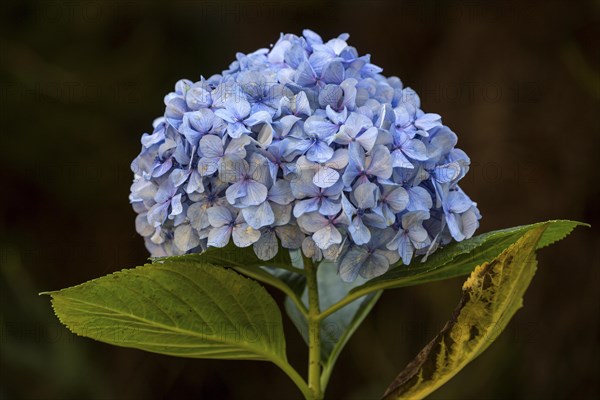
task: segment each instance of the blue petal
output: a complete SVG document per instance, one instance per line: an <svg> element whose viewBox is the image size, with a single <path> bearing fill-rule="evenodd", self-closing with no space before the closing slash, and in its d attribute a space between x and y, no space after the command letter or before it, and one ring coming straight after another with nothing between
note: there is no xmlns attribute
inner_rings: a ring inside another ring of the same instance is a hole
<svg viewBox="0 0 600 400"><path fill-rule="evenodd" d="M398 252L402 260L404 265L409 265L412 258L414 254L414 248L411 242L406 235L402 235L398 241Z"/></svg>
<svg viewBox="0 0 600 400"><path fill-rule="evenodd" d="M226 107L233 115L236 119L238 121L245 119L250 113L251 107L248 101L241 98L233 98L232 100L227 102Z"/></svg>
<svg viewBox="0 0 600 400"><path fill-rule="evenodd" d="M202 157L198 162L198 170L201 176L209 176L213 174L218 170L220 162L220 158L216 158Z"/></svg>
<svg viewBox="0 0 600 400"><path fill-rule="evenodd" d="M324 82L332 84L340 84L344 79L345 75L345 71L344 67L342 63L338 61L335 61L330 63L324 68L322 73L321 78Z"/></svg>
<svg viewBox="0 0 600 400"><path fill-rule="evenodd" d="M312 46L316 44L322 44L323 42L322 38L318 34L313 31L309 29L303 29L302 34L310 46Z"/></svg>
<svg viewBox="0 0 600 400"><path fill-rule="evenodd" d="M162 129L157 129L150 135L146 133L145 132L142 136L141 143L142 143L144 147L148 148L155 144L157 144L161 142L165 139L165 133L164 128L160 128Z"/></svg>
<svg viewBox="0 0 600 400"><path fill-rule="evenodd" d="M452 162L447 164L446 164L435 167L434 172L435 178L438 182L443 183L448 183L453 181L461 174L461 169L460 165L456 162Z"/></svg>
<svg viewBox="0 0 600 400"><path fill-rule="evenodd" d="M245 148L250 142L250 138L244 135L243 137L232 139L225 150L224 154L230 157L238 158L242 159L245 158L247 153Z"/></svg>
<svg viewBox="0 0 600 400"><path fill-rule="evenodd" d="M370 129L372 126L372 122L370 118L364 115L352 111L348 117L345 122L344 126L347 133L350 137L356 137L359 132Z"/></svg>
<svg viewBox="0 0 600 400"><path fill-rule="evenodd" d="M349 148L349 161L347 166L342 176L342 179L345 185L349 187L351 185L355 178L359 176L364 169L364 152L361 146L355 143L350 143ZM356 148L360 148L360 152L356 152Z"/></svg>
<svg viewBox="0 0 600 400"><path fill-rule="evenodd" d="M321 188L329 188L335 185L339 182L340 174L335 170L326 166L319 166L316 172L313 177L313 184Z"/></svg>
<svg viewBox="0 0 600 400"><path fill-rule="evenodd" d="M305 121L304 126L305 131L308 133L316 136L322 140L328 140L338 131L338 126L320 117L316 116L311 116Z"/></svg>
<svg viewBox="0 0 600 400"><path fill-rule="evenodd" d="M474 203L461 191L450 191L447 196L445 200L446 207L445 207L447 211L455 213L462 213L468 210Z"/></svg>
<svg viewBox="0 0 600 400"><path fill-rule="evenodd" d="M349 160L349 154L347 149L336 149L331 159L327 161L324 165L331 168L338 169L342 169L348 164Z"/></svg>
<svg viewBox="0 0 600 400"><path fill-rule="evenodd" d="M265 226L273 224L275 220L275 216L271 207L266 201L261 204L257 206L252 206L242 209L242 213L246 222L254 229L259 229Z"/></svg>
<svg viewBox="0 0 600 400"><path fill-rule="evenodd" d="M406 168L413 169L414 165L408 160L404 154L401 149L396 149L391 153L392 161L392 166L395 168Z"/></svg>
<svg viewBox="0 0 600 400"><path fill-rule="evenodd" d="M348 146L348 165L352 164L356 166L360 167L361 170L365 168L366 159L365 158L365 152L361 146L356 143L350 143Z"/></svg>
<svg viewBox="0 0 600 400"><path fill-rule="evenodd" d="M311 65L316 73L321 73L322 69L331 61L335 58L335 55L331 53L323 51L316 51L318 52L313 52L309 58L310 65ZM319 45L314 45L314 47L319 47Z"/></svg>
<svg viewBox="0 0 600 400"><path fill-rule="evenodd" d="M341 199L342 205L342 209L344 213L344 214L348 220L348 224L356 212L357 210L347 198L344 194L342 194Z"/></svg>
<svg viewBox="0 0 600 400"><path fill-rule="evenodd" d="M337 111L333 109L330 105L326 105L326 114L328 119L332 122L338 126L342 124L347 120L348 116L348 110L344 107L341 111Z"/></svg>
<svg viewBox="0 0 600 400"><path fill-rule="evenodd" d="M354 195L356 202L358 208L363 209L370 209L376 207L379 197L379 189L377 185L371 182L367 182L356 187L354 191Z"/></svg>
<svg viewBox="0 0 600 400"><path fill-rule="evenodd" d="M222 159L218 166L218 178L222 181L228 183L232 183L237 182L244 179L247 175L249 170L249 166L247 161L233 156L227 156L222 158Z"/></svg>
<svg viewBox="0 0 600 400"><path fill-rule="evenodd" d="M229 123L233 123L237 122L237 120L235 116L231 110L227 109L218 109L216 110L215 110L214 114L225 121Z"/></svg>
<svg viewBox="0 0 600 400"><path fill-rule="evenodd" d="M328 198L323 198L320 205L319 210L320 214L329 216L330 215L336 215L341 209L341 201L337 201L331 200Z"/></svg>
<svg viewBox="0 0 600 400"><path fill-rule="evenodd" d="M421 140L417 139L409 139L404 143L402 147L402 151L409 157L416 160L423 161L428 159L427 149L425 145Z"/></svg>
<svg viewBox="0 0 600 400"><path fill-rule="evenodd" d="M214 135L204 135L200 140L200 152L203 157L214 158L222 157L224 153L222 138Z"/></svg>
<svg viewBox="0 0 600 400"><path fill-rule="evenodd" d="M406 209L410 211L414 211L421 210L426 211L430 210L433 205L431 194L425 189L419 186L407 188L407 190L409 197L409 203Z"/></svg>
<svg viewBox="0 0 600 400"><path fill-rule="evenodd" d="M427 131L434 128L434 127L441 126L441 116L437 114L431 113L427 113L419 117L414 123L417 128Z"/></svg>
<svg viewBox="0 0 600 400"><path fill-rule="evenodd" d="M370 213L365 213L362 218L364 224L369 227L373 228L373 227L381 229L387 228L391 224L388 224L388 222L384 217L379 214L372 212L368 212Z"/></svg>
<svg viewBox="0 0 600 400"><path fill-rule="evenodd" d="M343 281L348 282L353 282L355 281L364 262L368 256L368 252L365 248L361 247L354 247L346 253L342 260L340 264L339 271L340 277Z"/></svg>
<svg viewBox="0 0 600 400"><path fill-rule="evenodd" d="M276 234L271 231L267 231L261 233L259 240L253 244L253 249L255 253L258 258L265 261L273 258L277 255L279 247L277 240Z"/></svg>
<svg viewBox="0 0 600 400"><path fill-rule="evenodd" d="M169 176L169 178L173 184L174 186L178 187L182 185L187 180L190 175L191 172L187 170L179 169L174 169Z"/></svg>
<svg viewBox="0 0 600 400"><path fill-rule="evenodd" d="M315 197L320 193L319 188L314 185L312 178L314 175L314 171L309 170L305 169L300 169L301 174L298 178L293 180L290 184L292 193L296 199L303 199L307 197Z"/></svg>
<svg viewBox="0 0 600 400"><path fill-rule="evenodd" d="M429 157L436 159L448 153L457 143L457 137L455 133L451 131L448 127L443 126L440 128L434 130L430 136L428 148L429 148Z"/></svg>
<svg viewBox="0 0 600 400"><path fill-rule="evenodd" d="M281 179L273 184L269 190L268 195L269 200L279 204L284 205L291 203L294 199L290 185L288 181Z"/></svg>
<svg viewBox="0 0 600 400"><path fill-rule="evenodd" d="M323 188L322 192L325 196L330 197L334 199L338 199L344 187L344 183L340 180L337 181L337 182L330 186L326 188Z"/></svg>
<svg viewBox="0 0 600 400"><path fill-rule="evenodd" d="M392 162L389 150L385 146L381 145L375 145L369 158L370 164L367 170L369 174L383 179L387 179L391 177L393 171Z"/></svg>
<svg viewBox="0 0 600 400"><path fill-rule="evenodd" d="M462 232L466 238L470 238L474 234L475 230L479 227L478 216L475 210L475 207L473 207L461 215L462 227Z"/></svg>
<svg viewBox="0 0 600 400"><path fill-rule="evenodd" d="M142 236L147 237L151 236L155 232L155 228L149 223L147 214L146 212L136 215L135 222L136 232Z"/></svg>
<svg viewBox="0 0 600 400"><path fill-rule="evenodd" d="M319 104L323 107L329 106L333 108L338 109L342 100L344 93L340 86L331 84L328 84L320 91L318 96Z"/></svg>
<svg viewBox="0 0 600 400"><path fill-rule="evenodd" d="M201 174L196 170L192 170L192 171L190 175L188 183L185 189L186 193L198 192L200 193L204 192L204 188L203 181Z"/></svg>
<svg viewBox="0 0 600 400"><path fill-rule="evenodd" d="M171 207L171 212L168 216L172 218L182 213L183 211L183 206L181 202L181 200L182 194L180 193L174 196L173 196L170 203Z"/></svg>
<svg viewBox="0 0 600 400"><path fill-rule="evenodd" d="M402 216L402 227L409 230L416 226L420 226L423 220L429 219L430 215L428 211L414 211L406 213Z"/></svg>
<svg viewBox="0 0 600 400"><path fill-rule="evenodd" d="M266 158L258 153L252 153L248 159L249 168L248 172L252 179L266 186L270 186L271 185L268 161Z"/></svg>
<svg viewBox="0 0 600 400"><path fill-rule="evenodd" d="M294 115L286 115L277 120L272 124L275 128L279 135L285 137L296 123L302 119Z"/></svg>
<svg viewBox="0 0 600 400"><path fill-rule="evenodd" d="M414 225L409 229L408 234L409 239L411 240L414 246L418 249L426 247L430 242L429 235L426 229L419 223L418 225Z"/></svg>
<svg viewBox="0 0 600 400"><path fill-rule="evenodd" d="M304 61L306 60L306 51L299 45L295 44L290 47L285 53L284 58L286 64L295 69Z"/></svg>
<svg viewBox="0 0 600 400"><path fill-rule="evenodd" d="M292 137L288 137L285 141L286 145L284 155L288 160L299 155L304 154L307 150L312 144L311 140L300 139Z"/></svg>
<svg viewBox="0 0 600 400"><path fill-rule="evenodd" d="M309 103L308 98L305 92L302 91L295 95L295 110L294 115L300 116L304 116L308 117L312 114L312 110Z"/></svg>
<svg viewBox="0 0 600 400"><path fill-rule="evenodd" d="M166 219L168 214L168 210L170 203L166 202L164 203L158 203L151 207L148 213L148 221L152 226L156 227L161 225Z"/></svg>
<svg viewBox="0 0 600 400"><path fill-rule="evenodd" d="M250 126L248 127L254 126L259 124L270 123L272 122L272 118L270 114L266 111L258 111L251 115L246 119L244 121L245 125Z"/></svg>
<svg viewBox="0 0 600 400"><path fill-rule="evenodd" d="M173 164L173 161L171 157L170 157L158 165L152 172L152 177L159 177L163 175L171 169Z"/></svg>
<svg viewBox="0 0 600 400"><path fill-rule="evenodd" d="M281 242L282 247L291 249L295 249L300 248L305 237L304 233L301 232L299 228L296 224L287 224L289 225L280 226L276 227L275 230Z"/></svg>
<svg viewBox="0 0 600 400"><path fill-rule="evenodd" d="M367 152L371 151L375 145L378 137L379 132L377 128L371 127L359 136L356 140Z"/></svg>
<svg viewBox="0 0 600 400"><path fill-rule="evenodd" d="M319 209L319 198L311 198L309 199L297 201L294 207L293 211L294 217L298 218L304 214L309 213L315 211Z"/></svg>
<svg viewBox="0 0 600 400"><path fill-rule="evenodd" d="M363 278L370 279L381 275L387 271L389 267L389 262L387 258L381 254L378 254L378 252L374 252L365 260L360 270L360 274Z"/></svg>
<svg viewBox="0 0 600 400"><path fill-rule="evenodd" d="M247 196L248 190L248 181L240 181L233 184L227 188L226 193L226 197L228 202L233 205L236 204L236 200L243 197ZM265 197L266 195L266 187L265 189Z"/></svg>
<svg viewBox="0 0 600 400"><path fill-rule="evenodd" d="M233 222L234 218L233 214L231 212L228 208L221 206L214 206L207 209L207 214L208 220L211 226L216 227L227 225Z"/></svg>
<svg viewBox="0 0 600 400"><path fill-rule="evenodd" d="M212 100L210 92L199 86L195 86L186 92L186 103L188 107L193 110L197 110L206 107L210 107L212 104Z"/></svg>
<svg viewBox="0 0 600 400"><path fill-rule="evenodd" d="M269 203L272 209L275 216L275 220L272 225L275 226L280 226L288 224L290 222L292 213L292 204L285 205L281 205L276 203Z"/></svg>
<svg viewBox="0 0 600 400"><path fill-rule="evenodd" d="M318 141L312 145L308 150L306 154L307 159L314 162L323 163L329 160L334 154L334 150L323 141Z"/></svg>
<svg viewBox="0 0 600 400"><path fill-rule="evenodd" d="M242 204L249 206L258 205L262 203L266 200L268 192L267 188L262 184L252 180L248 180L246 186L247 190L247 194L241 199Z"/></svg>
<svg viewBox="0 0 600 400"><path fill-rule="evenodd" d="M355 216L348 228L354 242L359 245L365 244L369 242L371 238L371 235L369 230L365 225L362 220L360 216Z"/></svg>
<svg viewBox="0 0 600 400"><path fill-rule="evenodd" d="M402 187L398 187L390 192L386 197L386 202L392 209L396 213L402 211L406 208L409 202L409 196L406 190Z"/></svg>
<svg viewBox="0 0 600 400"><path fill-rule="evenodd" d="M232 226L222 226L220 227L212 228L209 233L207 245L211 247L224 247L228 244L232 231Z"/></svg>
<svg viewBox="0 0 600 400"><path fill-rule="evenodd" d="M315 84L316 80L316 75L311 65L308 61L303 61L298 67L295 78L295 83L302 87L311 86Z"/></svg>
<svg viewBox="0 0 600 400"><path fill-rule="evenodd" d="M237 247L247 247L259 240L261 233L247 224L244 223L233 227L232 238L234 242Z"/></svg>
<svg viewBox="0 0 600 400"><path fill-rule="evenodd" d="M324 228L320 229L314 233L312 237L315 242L319 248L323 250L328 249L331 245L338 244L342 243L342 236L335 226L332 224L328 224Z"/></svg>
<svg viewBox="0 0 600 400"><path fill-rule="evenodd" d="M238 138L245 134L251 133L250 132L244 124L240 122L234 122L236 123L232 123L228 124L227 128L227 132L230 137L234 138Z"/></svg>
<svg viewBox="0 0 600 400"><path fill-rule="evenodd" d="M200 240L189 224L185 224L177 227L174 232L174 244L182 251L186 252L196 247L200 244Z"/></svg>
<svg viewBox="0 0 600 400"><path fill-rule="evenodd" d="M177 191L177 187L175 187L173 183L170 179L166 179L168 180L163 181L156 192L154 199L157 203L163 203L167 202L174 196Z"/></svg>
<svg viewBox="0 0 600 400"><path fill-rule="evenodd" d="M445 215L446 223L448 227L453 238L457 241L461 241L465 239L465 237L461 230L459 219L460 218L457 214L451 213L446 213Z"/></svg>
<svg viewBox="0 0 600 400"><path fill-rule="evenodd" d="M202 203L197 202L190 205L187 210L187 215L193 228L199 231L208 227L210 224L208 219L207 210Z"/></svg>
<svg viewBox="0 0 600 400"><path fill-rule="evenodd" d="M309 213L302 214L297 220L298 225L304 230L308 232L313 233L325 227L329 224L329 220L321 215L317 212L307 212Z"/></svg>
<svg viewBox="0 0 600 400"><path fill-rule="evenodd" d="M267 123L262 125L257 135L256 140L257 144L263 149L268 147L272 144L273 140L273 127ZM243 136L246 137L248 136Z"/></svg>
<svg viewBox="0 0 600 400"><path fill-rule="evenodd" d="M185 121L186 117L190 127L194 130L201 133L206 133L210 131L213 127L214 115L213 111L207 108L203 108L195 112L186 113L184 117Z"/></svg>

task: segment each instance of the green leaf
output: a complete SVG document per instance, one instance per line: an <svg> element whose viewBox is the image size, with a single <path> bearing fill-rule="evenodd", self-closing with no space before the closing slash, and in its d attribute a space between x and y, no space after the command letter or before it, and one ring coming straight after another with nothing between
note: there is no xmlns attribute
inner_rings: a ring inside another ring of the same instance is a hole
<svg viewBox="0 0 600 400"><path fill-rule="evenodd" d="M358 327L366 317L381 295L381 292L376 292L352 302L325 318L321 322L321 358L323 369L321 379L321 387L326 387L333 368L340 353ZM352 283L343 282L337 273L337 264L323 260L317 270L317 281L319 292L319 304L321 309L325 309L346 297L350 290L364 282L359 280ZM285 303L286 311L306 342L308 343L308 323L305 315L299 311L295 303L288 298ZM307 292L303 291L301 299L304 305L308 305L308 297Z"/></svg>
<svg viewBox="0 0 600 400"><path fill-rule="evenodd" d="M539 225L527 230L520 238L489 263L485 262L476 268L463 286L463 296L451 319L438 334L397 377L388 388L384 396L384 400L399 399L421 399L428 395L452 378L466 365L483 352L497 337L504 329L517 310L522 307L523 296L533 277L537 264L534 251L545 243L549 243L549 237L542 241L550 223Z"/></svg>
<svg viewBox="0 0 600 400"><path fill-rule="evenodd" d="M285 341L279 308L263 287L231 270L220 268L207 264L195 264L170 260L159 263L125 270L72 287L49 293L56 315L73 333L114 345L135 348L168 355L199 358L269 360L279 365L286 364Z"/></svg>
<svg viewBox="0 0 600 400"><path fill-rule="evenodd" d="M514 243L528 232L541 226L547 227L536 248L542 248L564 238L577 226L590 226L580 222L564 220L553 220L539 223L495 231L483 234L461 242L454 242L432 254L427 261L423 262L416 261L407 266L400 265L392 268L386 273L352 290L350 294L361 295L383 289L409 286L466 275L472 271L474 267L482 263L493 259L509 246Z"/></svg>
<svg viewBox="0 0 600 400"><path fill-rule="evenodd" d="M279 289L295 302L300 312L305 313L306 309L298 298L304 288L306 280L302 266L302 257L300 251L290 251L280 248L275 258L265 261L258 258L251 247L239 248L232 243L223 248L212 247L201 253L189 254L178 256L155 258L151 262L156 263L170 262L187 263L193 265L205 263L226 268L231 268L251 278Z"/></svg>

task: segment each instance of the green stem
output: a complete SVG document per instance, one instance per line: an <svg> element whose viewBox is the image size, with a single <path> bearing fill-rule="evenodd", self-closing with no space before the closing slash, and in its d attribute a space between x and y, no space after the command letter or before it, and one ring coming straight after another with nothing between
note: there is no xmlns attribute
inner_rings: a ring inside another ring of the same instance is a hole
<svg viewBox="0 0 600 400"><path fill-rule="evenodd" d="M358 299L370 293L379 289L376 288L372 290L363 290L348 294L348 295L322 312L318 315L318 319L322 320L349 304Z"/></svg>
<svg viewBox="0 0 600 400"><path fill-rule="evenodd" d="M288 375L288 376L296 385L299 388L306 400L312 400L312 393L309 388L306 382L292 366L284 360L278 359L272 359L271 361L275 364Z"/></svg>
<svg viewBox="0 0 600 400"><path fill-rule="evenodd" d="M280 290L289 297L303 315L306 318L308 310L302 301L298 297L294 291L284 282L268 273L264 273L254 272L251 268L238 267L234 267L233 269L249 277L261 282L272 286Z"/></svg>
<svg viewBox="0 0 600 400"><path fill-rule="evenodd" d="M308 375L308 386L313 400L320 400L324 397L321 388L321 362L320 313L319 296L317 282L317 266L313 265L311 258L304 258L304 268L306 272L308 295L308 319L309 356Z"/></svg>

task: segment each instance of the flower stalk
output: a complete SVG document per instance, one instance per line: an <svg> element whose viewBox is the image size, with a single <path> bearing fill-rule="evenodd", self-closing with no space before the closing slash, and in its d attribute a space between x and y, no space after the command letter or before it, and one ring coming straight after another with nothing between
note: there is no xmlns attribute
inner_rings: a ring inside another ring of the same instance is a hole
<svg viewBox="0 0 600 400"><path fill-rule="evenodd" d="M323 393L321 387L321 347L320 324L321 324L319 298L317 279L317 269L318 265L315 265L309 257L304 257L304 265L306 273L308 296L308 319L309 356L308 367L308 385L312 400L319 400L323 399Z"/></svg>

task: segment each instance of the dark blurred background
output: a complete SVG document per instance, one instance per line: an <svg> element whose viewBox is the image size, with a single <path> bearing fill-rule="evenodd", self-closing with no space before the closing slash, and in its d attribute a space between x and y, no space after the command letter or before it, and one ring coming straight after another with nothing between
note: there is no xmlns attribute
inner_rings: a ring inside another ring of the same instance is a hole
<svg viewBox="0 0 600 400"><path fill-rule="evenodd" d="M462 185L485 215L479 232L555 218L569 218L599 225L598 169L600 124L599 2L445 1L267 1L209 2L174 0L158 5L141 0L55 1L3 1L0 7L0 205L0 399L298 399L294 386L276 367L265 363L179 359L110 346L72 335L55 320L47 297L38 297L37 292L62 288L124 268L142 264L148 255L134 228L134 214L129 205L130 162L140 150L139 137L164 110L162 99L179 78L198 79L226 69L237 51L248 52L275 42L281 32L299 33L307 26L328 39L346 31L351 34L350 44L382 66L386 75L396 75L420 94L425 111L442 114L445 123L459 134L459 145L472 157L472 169ZM525 306L494 345L431 398L438 399L590 399L599 396L599 338L600 241L597 230L580 228L564 242L540 252L539 270L525 298ZM387 292L341 356L327 393L330 399L377 399L396 374L441 327L459 300L462 279ZM290 359L304 373L305 347L290 323L286 325Z"/></svg>

